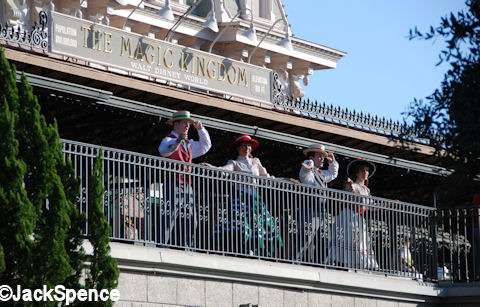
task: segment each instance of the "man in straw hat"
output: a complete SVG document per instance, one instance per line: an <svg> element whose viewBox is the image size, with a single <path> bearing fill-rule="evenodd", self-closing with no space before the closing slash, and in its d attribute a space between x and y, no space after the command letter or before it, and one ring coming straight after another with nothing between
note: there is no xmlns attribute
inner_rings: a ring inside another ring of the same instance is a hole
<svg viewBox="0 0 480 307"><path fill-rule="evenodd" d="M187 173L191 172L191 168L187 166L179 166L174 169L181 171L175 177L174 182L166 182L167 206L174 206L174 208L165 208L159 222L161 226L160 237L160 243L166 244L183 245L191 247L195 247L195 231L197 224L193 190L190 184L191 178ZM171 133L163 139L158 149L162 157L185 162L191 163L193 159L205 154L212 146L209 134L200 121L192 119L189 111L176 111L167 123L173 127ZM198 141L188 139L188 132L191 125L197 130L199 137Z"/></svg>
<svg viewBox="0 0 480 307"><path fill-rule="evenodd" d="M173 113L172 117L167 123L173 127L173 129L169 135L163 139L158 149L161 155L161 156L185 162L191 162L193 159L203 155L211 148L211 141L207 130L202 125L201 121L192 119L189 111L178 111ZM191 125L197 130L199 137L199 141L189 140L188 137L188 132Z"/></svg>
<svg viewBox="0 0 480 307"><path fill-rule="evenodd" d="M304 155L308 158L302 164L299 175L301 183L305 183L319 187L326 188L328 183L335 179L338 175L339 165L335 159L333 153L326 153L324 145L312 144L307 148L303 150ZM322 166L323 168L325 157L329 163L328 170L321 170Z"/></svg>
<svg viewBox="0 0 480 307"><path fill-rule="evenodd" d="M299 219L298 223L301 227L298 239L295 257L297 261L307 261L315 259L325 259L326 255L319 249L319 253L318 258L314 255L316 243L323 245L325 243L321 236L316 236L322 226L323 222L322 213L324 203L312 198L312 200L305 203L299 210ZM338 175L339 165L335 159L333 153L326 153L325 146L318 144L312 144L302 151L307 158L301 165L299 176L300 182L322 188L326 188L328 183L335 179ZM328 170L322 170L325 158L329 162ZM305 258L307 251L309 257ZM323 248L324 252L327 250Z"/></svg>

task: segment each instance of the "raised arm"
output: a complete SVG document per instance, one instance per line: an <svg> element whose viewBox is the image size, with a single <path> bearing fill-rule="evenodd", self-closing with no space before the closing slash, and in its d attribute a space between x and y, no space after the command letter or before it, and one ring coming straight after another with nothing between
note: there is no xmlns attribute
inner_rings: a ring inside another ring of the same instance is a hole
<svg viewBox="0 0 480 307"><path fill-rule="evenodd" d="M329 164L328 169L321 172L324 174L327 183L333 181L338 175L339 165L334 156L333 153L329 152L327 156L327 160Z"/></svg>
<svg viewBox="0 0 480 307"><path fill-rule="evenodd" d="M190 146L192 150L192 158L196 158L203 155L209 151L209 150L212 146L210 137L208 132L202 125L200 121L195 121L194 126L197 130L199 137L199 141L189 140Z"/></svg>

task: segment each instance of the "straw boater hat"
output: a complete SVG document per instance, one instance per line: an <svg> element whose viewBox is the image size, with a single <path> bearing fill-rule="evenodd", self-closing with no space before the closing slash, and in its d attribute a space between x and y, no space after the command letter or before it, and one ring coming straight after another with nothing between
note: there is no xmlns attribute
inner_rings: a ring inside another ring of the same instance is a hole
<svg viewBox="0 0 480 307"><path fill-rule="evenodd" d="M355 174L351 174L351 170L355 172L357 168L363 165L368 166L369 168L369 178L371 178L375 172L376 171L376 167L372 162L366 161L362 158L358 158L358 159L351 161L347 166L347 176L349 177L352 175L354 176Z"/></svg>
<svg viewBox="0 0 480 307"><path fill-rule="evenodd" d="M327 153L325 150L325 146L323 145L315 144L311 144L313 145L309 145L308 148L304 149L303 152L305 156L308 156L308 153L313 152L320 152L325 157L327 157Z"/></svg>
<svg viewBox="0 0 480 307"><path fill-rule="evenodd" d="M259 143L257 140L253 139L247 134L242 134L238 135L232 143L231 142L230 149L232 150L235 148L237 143L242 142L251 142L252 144L252 151L256 149L259 145Z"/></svg>
<svg viewBox="0 0 480 307"><path fill-rule="evenodd" d="M177 111L172 114L172 118L166 122L170 125L174 125L173 124L174 121L186 119L187 120L192 124L195 122L191 117L189 111Z"/></svg>

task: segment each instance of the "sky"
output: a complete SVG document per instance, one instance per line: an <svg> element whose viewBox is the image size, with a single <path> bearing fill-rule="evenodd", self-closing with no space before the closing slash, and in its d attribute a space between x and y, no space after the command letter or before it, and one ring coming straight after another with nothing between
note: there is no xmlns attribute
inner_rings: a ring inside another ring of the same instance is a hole
<svg viewBox="0 0 480 307"><path fill-rule="evenodd" d="M310 78L309 86L304 87L306 93L304 97L349 109L395 120L403 120L403 115L414 98L423 99L439 87L449 67L447 63L437 66L439 52L445 48L444 39L428 40L408 40L409 30L417 26L420 31L427 32L432 25L436 28L440 23L440 18L446 15L466 8L464 0L303 0L282 0L294 36L318 44L348 53L337 63L337 69L317 70Z"/></svg>

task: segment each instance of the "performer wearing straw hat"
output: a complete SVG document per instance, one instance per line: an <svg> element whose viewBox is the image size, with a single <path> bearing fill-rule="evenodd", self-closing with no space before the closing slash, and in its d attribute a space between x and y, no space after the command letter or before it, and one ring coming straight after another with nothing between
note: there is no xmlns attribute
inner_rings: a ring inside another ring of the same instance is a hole
<svg viewBox="0 0 480 307"><path fill-rule="evenodd" d="M166 204L170 208L164 208L163 215L160 219L160 243L181 246L195 247L195 230L197 225L196 210L190 176L191 168L187 166L177 165L174 169L179 172L175 175L175 180L167 183L166 193L168 200ZM173 127L171 133L163 139L158 149L162 157L189 163L194 159L206 153L212 146L209 134L200 121L192 119L189 111L176 111L167 123ZM191 125L197 130L199 137L198 141L188 139L188 132Z"/></svg>
<svg viewBox="0 0 480 307"><path fill-rule="evenodd" d="M335 179L338 175L339 165L335 159L333 153L326 153L324 145L312 144L307 148L303 150L304 155L308 158L302 164L299 175L301 183L305 183L319 187L326 188L328 183ZM329 163L328 170L322 170L325 157Z"/></svg>
<svg viewBox="0 0 480 307"><path fill-rule="evenodd" d="M296 242L295 259L298 261L315 261L315 259L321 260L326 258L325 237L321 235L321 230L324 223L323 212L325 209L323 206L324 201L318 201L318 198L312 197L312 201L307 202L303 206L299 208L298 217L298 225L300 226L297 243ZM319 188L327 188L327 184L335 179L338 175L339 165L332 152L327 153L324 145L316 144L312 144L302 151L307 158L301 165L299 176L301 183L309 184ZM326 158L328 162L328 170L322 170ZM316 245L318 256L315 256Z"/></svg>
<svg viewBox="0 0 480 307"><path fill-rule="evenodd" d="M163 139L158 149L161 155L168 158L190 163L193 159L203 155L210 149L212 145L208 131L204 128L199 120L192 119L189 111L178 111L173 113L172 117L167 123L173 127L173 129L169 135ZM195 141L191 139L188 139L188 132L191 124L197 130L199 137L199 141Z"/></svg>

